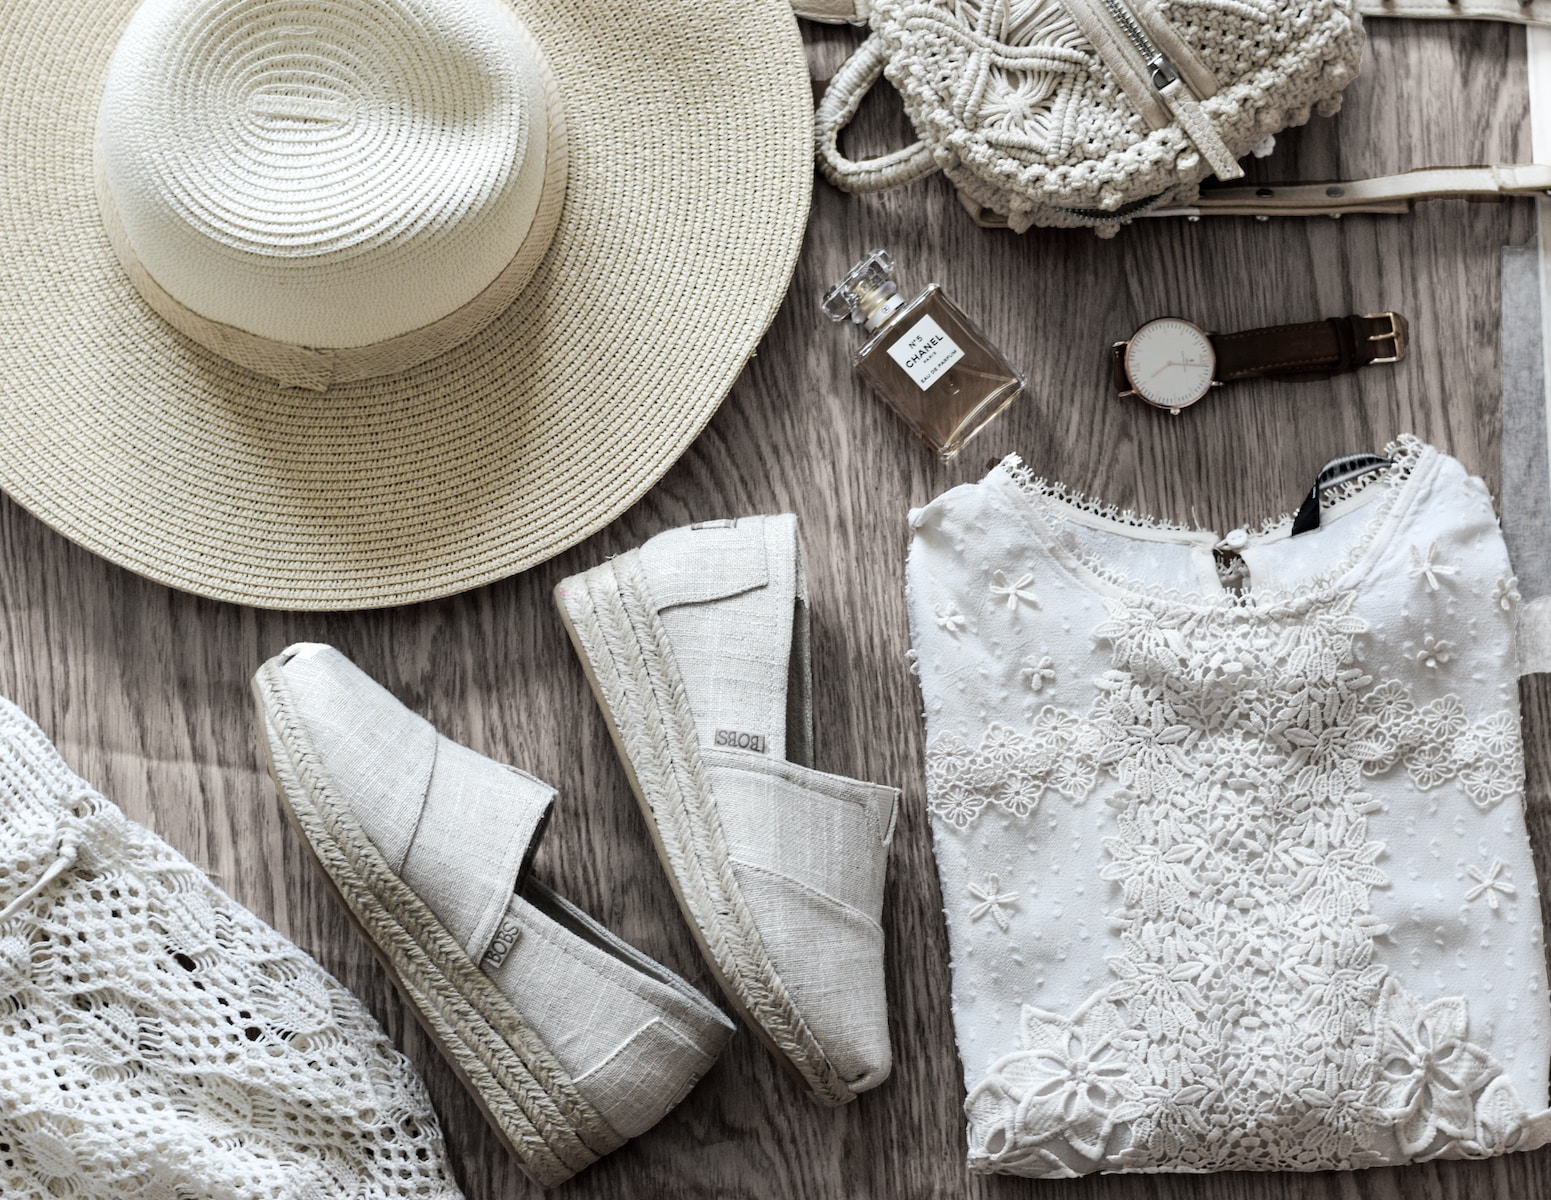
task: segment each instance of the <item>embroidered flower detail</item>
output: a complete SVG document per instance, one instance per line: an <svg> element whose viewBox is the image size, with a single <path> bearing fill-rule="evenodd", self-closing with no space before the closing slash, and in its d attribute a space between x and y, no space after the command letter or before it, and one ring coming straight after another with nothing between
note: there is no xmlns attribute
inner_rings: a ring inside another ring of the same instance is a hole
<svg viewBox="0 0 1551 1200"><path fill-rule="evenodd" d="M1040 693L1045 685L1054 681L1055 675L1052 657L1044 656L1037 659L1032 655L1023 659L1022 677L1034 693Z"/></svg>
<svg viewBox="0 0 1551 1200"><path fill-rule="evenodd" d="M1063 1147L1095 1162L1103 1157L1113 1128L1142 1114L1135 1099L1140 1090L1130 1076L1130 1060L1142 1034L1124 1028L1117 1007L1100 990L1069 1018L1028 1005L1023 1006L1018 1050L998 1060L969 1095L965 1105L970 1125L970 1163L982 1169L1041 1175L1053 1173L1048 1165L1061 1166L1061 1158L1041 1149L1042 1144Z"/></svg>
<svg viewBox="0 0 1551 1200"><path fill-rule="evenodd" d="M1415 543L1409 548L1413 566L1406 572L1412 580L1425 580L1431 590L1439 590L1439 576L1448 577L1457 574L1458 566L1441 562L1436 559L1437 544L1436 540L1428 545L1425 554L1419 551Z"/></svg>
<svg viewBox="0 0 1551 1200"><path fill-rule="evenodd" d="M966 618L953 605L938 605L935 609L936 624L942 629L951 634L955 635L965 629L967 625Z"/></svg>
<svg viewBox="0 0 1551 1200"><path fill-rule="evenodd" d="M1000 931L1006 933L1010 926L1010 919L1006 911L1006 907L1015 907L1020 893L1002 893L1000 876L992 873L983 887L971 884L967 888L969 894L978 902L970 909L971 921L977 921L989 914Z"/></svg>
<svg viewBox="0 0 1551 1200"><path fill-rule="evenodd" d="M1436 639L1430 635L1425 635L1422 648L1418 655L1418 662L1430 669L1436 669L1450 661L1453 651L1453 644L1445 639Z"/></svg>
<svg viewBox="0 0 1551 1200"><path fill-rule="evenodd" d="M1031 573L1025 573L1015 581L1010 581L1003 571L997 570L989 587L990 594L994 597L1005 598L1008 611L1015 610L1021 602L1038 608L1039 598L1031 588L1034 578Z"/></svg>
<svg viewBox="0 0 1551 1200"><path fill-rule="evenodd" d="M1375 1082L1375 1105L1393 1128L1402 1152L1411 1158L1432 1150L1437 1137L1464 1140L1475 1136L1475 1095L1500 1073L1500 1067L1485 1050L1468 1041L1468 1008L1464 997L1444 997L1422 1006L1391 977L1386 982L1376 1023L1378 1072Z"/></svg>
<svg viewBox="0 0 1551 1200"><path fill-rule="evenodd" d="M1496 911L1500 905L1499 895L1510 897L1516 896L1516 886L1500 876L1507 866L1501 860L1494 858L1484 873L1473 865L1467 867L1467 873L1478 882L1466 892L1465 901L1471 902L1484 896L1491 910Z"/></svg>
<svg viewBox="0 0 1551 1200"><path fill-rule="evenodd" d="M919 678L920 674L919 653L913 648L905 652L905 656L909 672L913 675Z"/></svg>
<svg viewBox="0 0 1551 1200"><path fill-rule="evenodd" d="M1509 575L1498 579L1494 587L1494 598L1500 607L1505 611L1510 611L1520 602L1521 598L1516 577Z"/></svg>

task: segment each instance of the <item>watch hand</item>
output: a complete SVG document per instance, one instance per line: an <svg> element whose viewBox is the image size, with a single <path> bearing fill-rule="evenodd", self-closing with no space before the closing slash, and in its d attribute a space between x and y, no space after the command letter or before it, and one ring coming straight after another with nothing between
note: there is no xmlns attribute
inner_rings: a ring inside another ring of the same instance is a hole
<svg viewBox="0 0 1551 1200"><path fill-rule="evenodd" d="M1154 379L1165 370L1172 366L1189 367L1204 365L1194 361L1181 361L1171 360L1162 364L1148 379Z"/></svg>

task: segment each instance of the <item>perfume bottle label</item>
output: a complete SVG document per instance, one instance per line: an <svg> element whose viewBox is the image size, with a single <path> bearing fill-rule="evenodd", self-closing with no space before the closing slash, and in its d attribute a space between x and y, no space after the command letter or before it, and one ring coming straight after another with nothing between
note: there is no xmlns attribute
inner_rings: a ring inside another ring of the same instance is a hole
<svg viewBox="0 0 1551 1200"><path fill-rule="evenodd" d="M945 371L964 357L964 351L948 336L930 315L923 317L892 345L887 348L888 355L903 369L922 391L927 390Z"/></svg>

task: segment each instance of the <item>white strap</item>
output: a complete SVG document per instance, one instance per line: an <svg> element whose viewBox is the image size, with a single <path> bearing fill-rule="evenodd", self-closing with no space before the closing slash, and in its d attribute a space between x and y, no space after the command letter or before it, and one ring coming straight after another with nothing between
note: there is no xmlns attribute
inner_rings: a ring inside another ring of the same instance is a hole
<svg viewBox="0 0 1551 1200"><path fill-rule="evenodd" d="M1346 181L1210 189L1189 205L1152 208L1144 216L1285 216L1342 215L1348 213L1407 213L1417 200L1456 198L1486 200L1518 195L1536 196L1551 192L1551 164L1503 165L1427 168L1395 175Z"/></svg>
<svg viewBox="0 0 1551 1200"><path fill-rule="evenodd" d="M1216 178L1226 181L1243 178L1244 172L1236 158L1222 140L1211 120L1181 79L1175 79L1160 91L1163 99L1197 149L1212 168Z"/></svg>
<svg viewBox="0 0 1551 1200"><path fill-rule="evenodd" d="M931 152L922 141L880 157L859 161L848 160L838 148L839 134L854 116L866 92L881 76L888 54L882 38L876 33L870 35L834 74L815 111L815 131L819 168L827 180L837 188L855 194L870 194L912 182L938 170Z"/></svg>
<svg viewBox="0 0 1551 1200"><path fill-rule="evenodd" d="M845 23L859 25L866 23L869 7L867 0L793 0L793 10L798 17L818 22L834 24Z"/></svg>
<svg viewBox="0 0 1551 1200"><path fill-rule="evenodd" d="M0 922L4 922L21 911L24 907L55 879L75 864L78 856L79 835L72 830L66 830L60 837L55 857L47 869L31 884L10 901L0 912Z"/></svg>
<svg viewBox="0 0 1551 1200"><path fill-rule="evenodd" d="M1358 0L1357 9L1365 17L1395 17L1415 19L1479 19L1528 24L1551 25L1551 0ZM792 0L796 16L819 22L865 24L870 10L869 0Z"/></svg>
<svg viewBox="0 0 1551 1200"><path fill-rule="evenodd" d="M1393 17L1417 19L1476 19L1538 25L1551 25L1551 0L1358 0L1357 8L1364 18L1379 17Z"/></svg>

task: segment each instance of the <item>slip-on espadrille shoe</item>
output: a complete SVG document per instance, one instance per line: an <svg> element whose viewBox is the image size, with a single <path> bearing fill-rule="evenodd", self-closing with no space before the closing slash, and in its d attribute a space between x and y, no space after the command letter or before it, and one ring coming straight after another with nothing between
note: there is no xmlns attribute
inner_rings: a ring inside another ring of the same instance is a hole
<svg viewBox="0 0 1551 1200"><path fill-rule="evenodd" d="M286 812L338 897L434 1041L525 1170L544 1186L556 1185L657 1122L680 1101L716 1059L734 1025L684 980L615 937L574 906L526 874L549 814L554 789L525 773L487 758L443 737L331 646L300 644L269 661L255 675L254 689L269 762Z"/></svg>
<svg viewBox="0 0 1551 1200"><path fill-rule="evenodd" d="M896 789L819 772L812 767L812 704L808 604L796 517L789 514L704 523L663 533L641 547L558 584L556 598L685 916L720 986L761 1040L825 1103L838 1106L882 1082L890 1072L881 916L886 861L899 794Z"/></svg>

